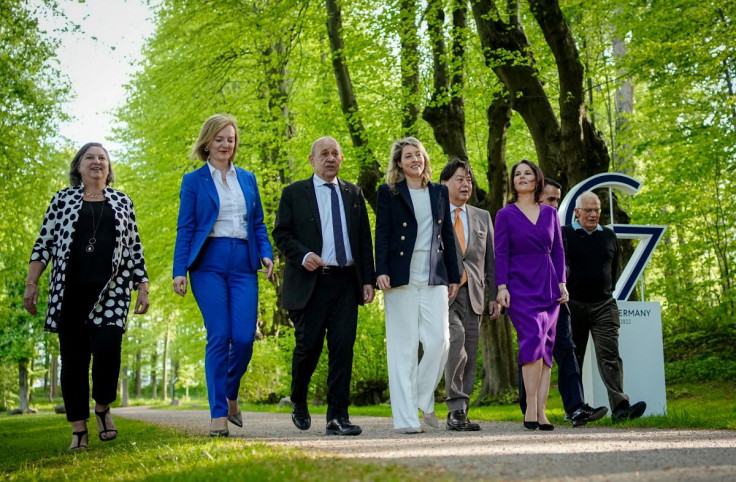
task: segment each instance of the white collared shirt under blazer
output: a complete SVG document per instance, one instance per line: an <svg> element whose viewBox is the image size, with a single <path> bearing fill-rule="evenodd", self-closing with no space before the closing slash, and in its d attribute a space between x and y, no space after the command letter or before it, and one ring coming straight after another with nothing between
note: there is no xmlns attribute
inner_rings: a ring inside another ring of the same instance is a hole
<svg viewBox="0 0 736 482"><path fill-rule="evenodd" d="M220 202L220 207L218 215L209 237L227 237L247 240L247 211L245 198L237 178L237 174L234 166L231 162L226 175L227 185L223 183L221 172L207 161L208 167L212 176Z"/></svg>
<svg viewBox="0 0 736 482"><path fill-rule="evenodd" d="M320 256L325 264L334 266L338 264L335 246L335 241L332 218L331 191L327 184L329 183L315 175L312 178L314 185L320 217L322 240L322 249ZM345 244L346 257L348 266L353 265L354 262L348 236L347 223L342 193L336 177L331 183L335 185L339 203L343 237Z"/></svg>
<svg viewBox="0 0 736 482"><path fill-rule="evenodd" d="M88 318L96 326L116 326L125 329L132 293L140 284L148 281L144 258L132 201L126 194L107 186L103 193L114 214L115 230L115 241L112 262L112 277L108 280ZM34 245L30 261L39 261L46 265L53 261L50 282L47 315L45 323L45 331L58 332L58 326L64 294L68 260L75 229L83 202L83 184L59 190L53 197L46 212L40 234Z"/></svg>

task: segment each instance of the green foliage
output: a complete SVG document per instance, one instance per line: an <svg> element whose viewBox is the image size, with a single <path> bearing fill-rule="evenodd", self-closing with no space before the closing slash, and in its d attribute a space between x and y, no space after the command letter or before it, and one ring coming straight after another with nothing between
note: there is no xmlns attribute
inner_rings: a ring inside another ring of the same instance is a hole
<svg viewBox="0 0 736 482"><path fill-rule="evenodd" d="M718 356L702 356L702 355L685 360L670 362L665 364L665 376L668 384L671 383L684 382L731 381L736 380L736 360L733 356L729 358Z"/></svg>

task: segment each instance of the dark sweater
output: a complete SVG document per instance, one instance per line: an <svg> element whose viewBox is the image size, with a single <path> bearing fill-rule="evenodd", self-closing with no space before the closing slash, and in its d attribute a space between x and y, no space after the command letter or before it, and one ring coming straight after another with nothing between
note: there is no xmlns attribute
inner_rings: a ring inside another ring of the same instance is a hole
<svg viewBox="0 0 736 482"><path fill-rule="evenodd" d="M590 303L603 301L611 298L618 275L618 242L615 233L610 229L604 227L602 231L595 230L590 235L583 229L575 230L571 225L563 226L562 234L565 251L565 258L568 271L567 282L567 287L571 300Z"/></svg>

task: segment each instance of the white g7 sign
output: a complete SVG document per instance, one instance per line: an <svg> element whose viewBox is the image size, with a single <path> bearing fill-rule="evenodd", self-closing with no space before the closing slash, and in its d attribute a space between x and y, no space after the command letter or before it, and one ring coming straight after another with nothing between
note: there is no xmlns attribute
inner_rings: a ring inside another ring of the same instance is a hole
<svg viewBox="0 0 736 482"><path fill-rule="evenodd" d="M639 243L616 283L616 288L613 294L614 298L620 301L624 301L628 299L643 271L666 230L666 226L615 224L613 214L612 199L609 199L611 227L619 239L638 239ZM602 173L584 180L571 189L562 202L559 211L560 221L563 226L571 224L574 218L574 208L576 200L582 193L602 188L609 188L609 198L612 198L612 189L616 188L628 194L634 194L638 192L642 183L632 177L618 173Z"/></svg>

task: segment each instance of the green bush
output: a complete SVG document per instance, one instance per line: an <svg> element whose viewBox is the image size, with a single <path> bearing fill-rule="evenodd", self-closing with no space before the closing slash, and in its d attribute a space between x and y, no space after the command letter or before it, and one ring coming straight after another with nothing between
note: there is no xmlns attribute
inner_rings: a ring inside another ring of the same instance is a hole
<svg viewBox="0 0 736 482"><path fill-rule="evenodd" d="M704 356L706 357L695 358L665 363L665 375L667 383L684 382L727 381L732 381L736 379L736 359L717 356Z"/></svg>

